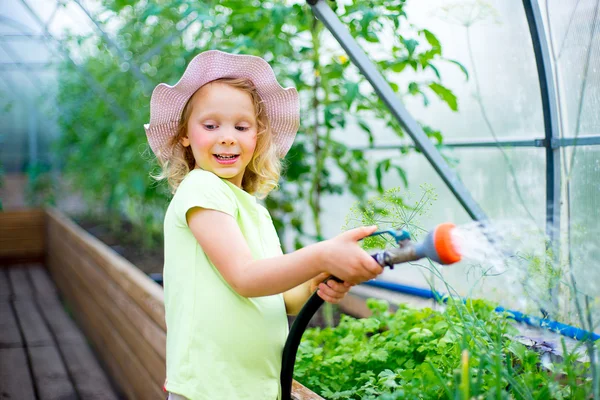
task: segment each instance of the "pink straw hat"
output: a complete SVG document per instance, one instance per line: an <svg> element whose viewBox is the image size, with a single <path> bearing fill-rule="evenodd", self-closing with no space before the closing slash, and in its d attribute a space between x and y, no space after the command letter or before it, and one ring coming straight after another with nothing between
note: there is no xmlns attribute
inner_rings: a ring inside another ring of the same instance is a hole
<svg viewBox="0 0 600 400"><path fill-rule="evenodd" d="M199 88L212 81L222 78L246 78L252 81L264 105L274 135L273 139L279 157L283 158L290 148L292 144L299 126L299 103L298 94L295 88L284 88L280 86L270 65L263 59L255 56L231 54L216 50L212 50L201 53L192 59L180 80L173 86L162 83L156 86L152 93L150 105L150 123L144 125L149 144L155 155L164 160L169 156L162 148L176 135L179 121L185 105L190 98Z"/></svg>

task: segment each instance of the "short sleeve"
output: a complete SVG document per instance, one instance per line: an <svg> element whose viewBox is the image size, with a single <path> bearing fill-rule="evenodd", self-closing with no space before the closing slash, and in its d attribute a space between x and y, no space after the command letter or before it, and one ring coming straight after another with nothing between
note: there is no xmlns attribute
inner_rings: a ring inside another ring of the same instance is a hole
<svg viewBox="0 0 600 400"><path fill-rule="evenodd" d="M257 210L261 216L263 222L260 227L261 231L261 239L263 240L265 252L265 257L274 257L283 254L280 241L273 223L272 218L270 214L266 208L261 205L257 205Z"/></svg>
<svg viewBox="0 0 600 400"><path fill-rule="evenodd" d="M187 226L186 215L187 211L192 208L197 207L219 211L228 214L235 218L237 213L237 203L234 195L230 187L216 175L211 172L195 169L186 176L177 189L173 198L175 213L179 222L184 226Z"/></svg>

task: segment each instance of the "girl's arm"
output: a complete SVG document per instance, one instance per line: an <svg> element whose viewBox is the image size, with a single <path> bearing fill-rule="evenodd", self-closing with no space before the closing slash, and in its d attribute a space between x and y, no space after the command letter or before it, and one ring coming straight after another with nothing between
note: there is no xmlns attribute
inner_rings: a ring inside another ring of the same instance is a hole
<svg viewBox="0 0 600 400"><path fill-rule="evenodd" d="M316 277L298 286L287 291L283 294L286 307L286 311L288 315L297 315L308 299L318 287L318 295L325 301L335 304L339 303L345 296L352 286L351 284L345 282L341 283L331 280L326 283L322 283L330 274L322 273Z"/></svg>
<svg viewBox="0 0 600 400"><path fill-rule="evenodd" d="M357 241L375 231L376 226L357 228L343 233L332 239L314 244L289 254L255 261L242 233L233 217L218 211L196 207L189 210L186 215L187 222L193 234L208 257L231 287L243 297L259 297L282 293L298 286L322 273L327 273L336 276L344 281L355 284L372 279L382 272L382 267L358 245Z"/></svg>
<svg viewBox="0 0 600 400"><path fill-rule="evenodd" d="M311 281L309 280L283 293L286 309L286 313L289 315L297 315L312 293L311 288Z"/></svg>

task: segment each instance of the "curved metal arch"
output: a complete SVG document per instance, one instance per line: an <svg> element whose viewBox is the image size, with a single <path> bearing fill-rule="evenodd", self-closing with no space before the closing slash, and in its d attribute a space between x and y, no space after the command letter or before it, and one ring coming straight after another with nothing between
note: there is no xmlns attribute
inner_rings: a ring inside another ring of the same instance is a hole
<svg viewBox="0 0 600 400"><path fill-rule="evenodd" d="M528 23L535 56L541 95L545 135L546 175L546 232L552 243L553 248L557 251L560 238L560 208L561 194L560 147L555 145L559 139L559 124L557 106L557 96L552 73L552 66L549 47L545 32L541 11L537 0L523 0L523 5Z"/></svg>

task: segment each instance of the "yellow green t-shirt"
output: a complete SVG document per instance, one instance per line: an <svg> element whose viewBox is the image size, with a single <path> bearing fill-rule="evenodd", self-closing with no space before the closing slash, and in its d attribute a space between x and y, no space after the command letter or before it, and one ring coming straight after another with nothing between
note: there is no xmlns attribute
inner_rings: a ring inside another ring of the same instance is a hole
<svg viewBox="0 0 600 400"><path fill-rule="evenodd" d="M168 207L164 222L165 257L164 272L164 285L167 332L167 377L166 390L181 395L191 400L239 400L276 399L280 397L280 375L282 351L289 331L283 295L249 298L241 296L230 287L204 252L187 225L186 212L194 207L217 210L232 216L237 222L256 260L281 255L281 247L269 213L253 196L229 182L201 169L194 169L182 181ZM205 226L209 230L217 230L219 226Z"/></svg>

